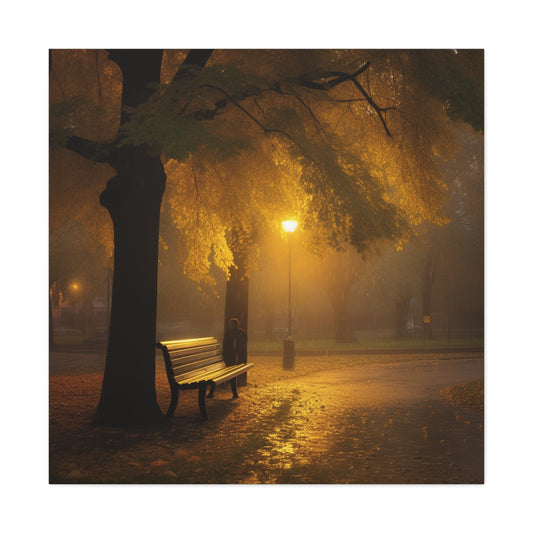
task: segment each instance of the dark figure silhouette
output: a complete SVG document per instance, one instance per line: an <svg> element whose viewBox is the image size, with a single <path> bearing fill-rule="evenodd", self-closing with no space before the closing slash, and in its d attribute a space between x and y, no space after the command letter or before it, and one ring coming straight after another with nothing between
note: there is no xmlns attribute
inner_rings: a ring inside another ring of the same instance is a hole
<svg viewBox="0 0 533 533"><path fill-rule="evenodd" d="M223 344L223 357L227 365L233 365L247 362L247 333L240 326L239 320L236 317L229 320L229 326L224 335Z"/></svg>

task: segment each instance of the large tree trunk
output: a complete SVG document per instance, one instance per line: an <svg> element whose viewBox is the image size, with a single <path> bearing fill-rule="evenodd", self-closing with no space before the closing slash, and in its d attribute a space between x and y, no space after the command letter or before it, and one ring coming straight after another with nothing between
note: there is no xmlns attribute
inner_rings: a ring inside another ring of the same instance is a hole
<svg viewBox="0 0 533 533"><path fill-rule="evenodd" d="M108 209L114 225L114 262L112 300L108 348L101 395L94 422L101 425L128 426L151 424L164 419L157 402L155 387L155 358L158 256L160 208L166 181L165 172L156 147L116 147L108 159L118 173L109 182L100 199L102 205ZM125 109L136 108L152 95L160 81L162 50L112 50L108 57L119 65L123 75L122 122L129 119ZM203 67L211 54L209 50L190 51L183 65ZM178 71L175 80L188 75L186 68Z"/></svg>
<svg viewBox="0 0 533 533"><path fill-rule="evenodd" d="M249 278L244 270L244 261L242 255L236 253L235 259L238 268L230 267L230 277L226 284L225 308L224 325L225 330L228 328L229 320L234 317L238 319L241 327L248 333L248 317L249 295ZM247 384L247 373L240 375L237 379L237 383L242 386ZM247 357L244 362L247 362Z"/></svg>
<svg viewBox="0 0 533 533"><path fill-rule="evenodd" d="M248 330L248 314L249 292L249 280L248 276L242 274L242 270L230 267L230 277L226 284L225 311L225 327L227 328L229 320L235 316L240 322L240 327L246 331Z"/></svg>
<svg viewBox="0 0 533 533"><path fill-rule="evenodd" d="M227 329L229 320L234 317L238 319L240 323L240 327L246 331L248 330L249 281L247 266L249 247L254 238L250 232L236 226L232 230L229 236L229 242L231 250L233 254L235 266L230 267L230 275L226 285L224 325Z"/></svg>
<svg viewBox="0 0 533 533"><path fill-rule="evenodd" d="M164 419L156 400L155 381L155 358L159 222L160 206L165 185L165 173L159 157L150 156L140 148L122 148L118 166L118 175L111 180L101 197L101 203L109 210L114 226L114 269L109 340L104 377L100 400L94 422L103 425L128 426L153 422Z"/></svg>
<svg viewBox="0 0 533 533"><path fill-rule="evenodd" d="M100 198L101 204L108 209L113 222L114 232L114 264L111 313L108 348L101 395L94 420L95 424L119 426L147 425L163 419L163 415L157 403L155 385L155 357L158 253L160 208L166 177L160 158L146 147L125 146L114 150L111 161L117 173L108 183ZM109 57L120 66L123 76L122 107L134 108L148 99L155 89L150 84L159 83L162 55L162 50L113 50Z"/></svg>
<svg viewBox="0 0 533 533"><path fill-rule="evenodd" d="M230 276L226 284L224 324L225 330L228 328L229 320L234 317L238 319L241 327L248 334L249 285L249 277L247 267L247 263L249 247L255 236L253 232L245 231L239 227L233 227L230 237L230 245L234 258L235 266L230 268ZM237 379L237 383L241 386L247 385L247 373L240 375ZM243 362L247 363L247 349Z"/></svg>

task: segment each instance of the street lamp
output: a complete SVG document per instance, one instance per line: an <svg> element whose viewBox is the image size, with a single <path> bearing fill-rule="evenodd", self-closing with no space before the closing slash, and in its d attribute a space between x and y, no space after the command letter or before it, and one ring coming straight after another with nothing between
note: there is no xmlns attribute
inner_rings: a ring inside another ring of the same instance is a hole
<svg viewBox="0 0 533 533"><path fill-rule="evenodd" d="M291 235L295 230L298 223L294 220L287 220L282 222L283 228L287 234L287 238L289 247L289 278L288 301L288 337L284 340L283 349L283 369L294 369L295 357L295 345L294 340L292 337L292 326L291 303L291 242L292 240Z"/></svg>
<svg viewBox="0 0 533 533"><path fill-rule="evenodd" d="M80 284L76 281L72 281L69 285L69 287L72 298L73 322L73 327L79 327L80 323L80 319L79 316L80 310L79 297L81 290Z"/></svg>

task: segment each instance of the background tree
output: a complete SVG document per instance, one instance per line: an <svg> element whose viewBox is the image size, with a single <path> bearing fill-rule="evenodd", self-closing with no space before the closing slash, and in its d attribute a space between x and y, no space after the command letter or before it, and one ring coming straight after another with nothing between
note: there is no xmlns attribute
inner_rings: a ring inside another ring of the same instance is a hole
<svg viewBox="0 0 533 533"><path fill-rule="evenodd" d="M431 335L433 320L423 325L422 318L433 315L434 297L438 298L440 309L444 304L450 314L456 306L456 313L464 314L464 310L477 301L482 307L468 313L474 316L482 315L483 263L483 136L464 124L459 124L455 128L459 149L452 159L439 162L446 185L445 199L442 208L442 224L435 224L426 222L413 227L416 234L396 251L393 246L383 245L376 260L372 260L370 270L377 286L391 297L390 305L396 308L396 336L401 339L408 336L407 326L409 315L415 301L420 303L416 311L427 335Z"/></svg>
<svg viewBox="0 0 533 533"><path fill-rule="evenodd" d="M71 304L74 296L79 305L81 312L81 323L77 324L77 329L82 330L85 337L89 337L95 334L95 323L93 309L93 302L96 296L105 294L107 281L107 251L102 245L94 240L94 234L89 233L84 223L80 220L74 220L67 219L59 227L52 231L50 236L49 269L49 286L53 295L55 307L59 304L58 299L60 293L65 300L70 295ZM77 286L77 290L71 291L74 282Z"/></svg>
<svg viewBox="0 0 533 533"><path fill-rule="evenodd" d="M332 251L316 264L316 275L320 278L320 282L325 288L333 309L334 325L334 337L336 343L349 343L355 341L354 332L354 327L351 292L353 286L364 275L365 263L362 257L353 248L349 248L345 251Z"/></svg>
<svg viewBox="0 0 533 533"><path fill-rule="evenodd" d="M50 202L49 217L49 283L57 299L59 292L66 296L71 279L83 277L85 304L88 308L90 295L94 295L95 283L101 276L100 267L111 268L113 252L112 227L111 222L99 205L97 199L106 182L113 174L111 167L84 158L64 146L69 136L75 133L90 139L105 141L116 135L118 124L116 111L120 103L119 83L112 63L105 61L105 52L80 50L59 50L50 53L49 88L50 110L49 195ZM52 305L50 305L50 339L53 343L53 328Z"/></svg>

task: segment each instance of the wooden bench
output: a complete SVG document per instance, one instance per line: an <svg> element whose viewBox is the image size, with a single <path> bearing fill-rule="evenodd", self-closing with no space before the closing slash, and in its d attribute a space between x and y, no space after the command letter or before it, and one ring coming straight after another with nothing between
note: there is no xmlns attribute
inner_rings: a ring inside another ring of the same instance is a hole
<svg viewBox="0 0 533 533"><path fill-rule="evenodd" d="M236 378L253 367L253 363L239 364L228 366L224 361L220 344L212 337L195 339L164 341L157 343L157 347L161 349L163 353L167 375L171 390L171 402L166 414L167 418L172 416L177 406L180 389L198 389L198 398L202 419L208 420L206 405L206 396L207 386L211 387L207 397L213 397L216 385L230 380L234 398L238 397L236 382Z"/></svg>

